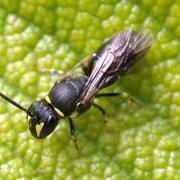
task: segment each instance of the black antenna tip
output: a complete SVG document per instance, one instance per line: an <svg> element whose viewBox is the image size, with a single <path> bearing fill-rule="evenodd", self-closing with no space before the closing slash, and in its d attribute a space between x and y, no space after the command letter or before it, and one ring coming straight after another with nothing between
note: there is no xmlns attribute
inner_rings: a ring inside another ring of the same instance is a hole
<svg viewBox="0 0 180 180"><path fill-rule="evenodd" d="M27 114L31 116L30 112L28 112L28 110L13 100L11 99L1 92L0 91L0 96L11 104L15 106L19 109L23 111Z"/></svg>

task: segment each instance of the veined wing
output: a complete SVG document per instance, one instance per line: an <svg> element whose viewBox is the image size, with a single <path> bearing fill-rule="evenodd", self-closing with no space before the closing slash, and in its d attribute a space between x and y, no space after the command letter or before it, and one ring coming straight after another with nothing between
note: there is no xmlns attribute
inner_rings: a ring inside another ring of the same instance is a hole
<svg viewBox="0 0 180 180"><path fill-rule="evenodd" d="M93 99L100 89L101 89L108 86L114 82L119 75L121 76L125 74L133 64L135 64L144 54L151 45L152 43L152 38L153 40L151 33L148 31L140 31L138 32L130 30L128 31L120 32L109 40L100 48L93 54L93 58L95 58L92 68L92 70L84 89L80 98L80 103L83 104L90 101Z"/></svg>
<svg viewBox="0 0 180 180"><path fill-rule="evenodd" d="M91 55L89 56L88 56L82 60L77 64L70 70L61 75L60 80L64 80L69 79L73 77L78 76L78 75L81 76L83 75L88 77L90 74L94 60Z"/></svg>

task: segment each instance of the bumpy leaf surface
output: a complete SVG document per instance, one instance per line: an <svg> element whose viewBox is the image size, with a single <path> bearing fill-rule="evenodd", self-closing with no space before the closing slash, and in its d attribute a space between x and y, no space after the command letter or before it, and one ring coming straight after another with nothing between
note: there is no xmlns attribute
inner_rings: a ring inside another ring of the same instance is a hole
<svg viewBox="0 0 180 180"><path fill-rule="evenodd" d="M139 29L147 28L151 30L155 39L151 49L144 58L144 66L136 73L122 78L115 84L104 91L125 91L142 103L142 105L138 105L129 101L125 101L120 98L100 98L97 103L103 106L109 114L110 119L106 127L103 122L103 116L94 108L75 120L78 142L82 152L80 156L71 140L68 123L66 119L60 121L58 127L51 136L43 140L37 140L30 135L25 114L0 98L0 179L85 179L106 179L110 180L121 179L180 179L180 58L179 54L180 50L180 5L177 0L77 0L13 0L0 0L0 91L4 93L27 108L34 100L45 96L58 77L46 74L42 74L37 71L38 68L51 68L65 70L70 69L84 57L91 53L104 42L104 40L117 32L128 28Z"/></svg>

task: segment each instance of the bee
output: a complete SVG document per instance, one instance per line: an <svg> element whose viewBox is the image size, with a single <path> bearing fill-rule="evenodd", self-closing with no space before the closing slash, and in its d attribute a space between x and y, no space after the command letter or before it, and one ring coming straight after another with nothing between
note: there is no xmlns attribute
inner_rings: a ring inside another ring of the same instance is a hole
<svg viewBox="0 0 180 180"><path fill-rule="evenodd" d="M88 110L92 106L96 107L106 118L108 113L99 105L94 102L95 98L104 97L118 96L122 94L117 92L103 93L99 93L101 89L108 87L116 81L120 77L126 74L134 64L138 62L151 46L153 38L150 32L145 30L140 31L128 30L127 31L119 32L93 53L84 59L74 67L74 68L60 76L45 98L34 102L26 109L16 102L0 92L1 97L27 114L30 132L35 137L40 139L46 137L52 133L61 119L66 118L69 120L70 130L74 143L78 149L75 133L75 128L73 119L79 116Z"/></svg>

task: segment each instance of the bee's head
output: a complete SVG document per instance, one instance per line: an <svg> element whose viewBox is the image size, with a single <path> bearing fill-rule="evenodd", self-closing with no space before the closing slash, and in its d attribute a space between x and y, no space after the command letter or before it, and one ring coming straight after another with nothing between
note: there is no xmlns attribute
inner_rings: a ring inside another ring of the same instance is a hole
<svg viewBox="0 0 180 180"><path fill-rule="evenodd" d="M37 138L44 138L50 134L56 127L58 123L58 115L52 106L46 100L42 99L41 100L33 102L30 106L28 110L29 129L32 135Z"/></svg>
<svg viewBox="0 0 180 180"><path fill-rule="evenodd" d="M52 103L48 103L46 100L42 99L38 101L33 102L28 109L25 108L18 103L7 96L1 92L0 93L0 97L2 97L2 98L26 113L29 118L29 128L32 135L37 138L44 138L50 134L56 127L58 123L58 121L60 117L55 110L51 104Z"/></svg>

